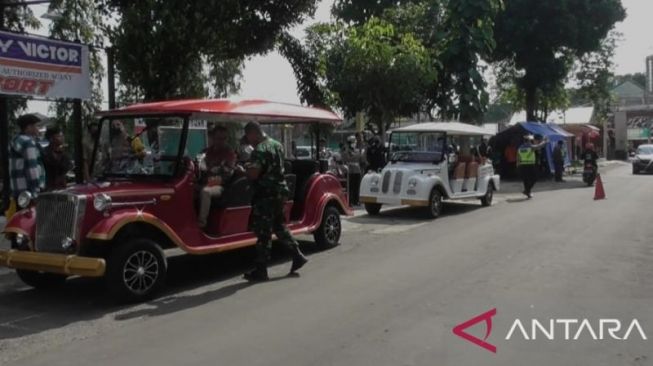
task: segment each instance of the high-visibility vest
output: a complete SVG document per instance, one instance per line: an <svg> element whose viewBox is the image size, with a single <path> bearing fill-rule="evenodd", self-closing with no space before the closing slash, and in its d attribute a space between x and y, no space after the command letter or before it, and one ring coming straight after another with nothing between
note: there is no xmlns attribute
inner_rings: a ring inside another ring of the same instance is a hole
<svg viewBox="0 0 653 366"><path fill-rule="evenodd" d="M531 146L527 145L523 145L518 149L517 156L517 166L526 165L536 165L536 157L535 150Z"/></svg>

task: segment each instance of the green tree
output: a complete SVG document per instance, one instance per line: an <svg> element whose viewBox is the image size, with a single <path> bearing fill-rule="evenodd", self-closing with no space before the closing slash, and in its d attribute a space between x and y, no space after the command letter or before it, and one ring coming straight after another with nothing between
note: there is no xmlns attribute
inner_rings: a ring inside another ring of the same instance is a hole
<svg viewBox="0 0 653 366"><path fill-rule="evenodd" d="M414 3L420 3L425 1L415 0L402 1L396 0L336 0L332 8L332 13L335 17L344 22L359 25L363 24L373 17L382 17L388 9L399 7L401 5L408 5Z"/></svg>
<svg viewBox="0 0 653 366"><path fill-rule="evenodd" d="M578 88L573 90L573 94L578 99L587 101L595 107L595 118L598 123L603 122L608 118L613 98L611 92L614 75L612 71L614 65L613 60L616 46L619 35L613 32L606 37L602 42L599 50L587 54L579 59L575 77L578 83Z"/></svg>
<svg viewBox="0 0 653 366"><path fill-rule="evenodd" d="M53 38L70 41L78 41L85 44L89 44L89 64L91 83L91 99L82 102L82 119L85 123L94 118L94 114L100 109L103 101L102 80L105 72L102 60L104 50L93 46L103 44L103 18L94 0L53 0L49 6L49 11L61 15L53 19L48 30ZM51 108L55 113L56 122L61 126L66 126L70 136L72 136L72 124L67 123L72 119L72 104L68 101L59 101Z"/></svg>
<svg viewBox="0 0 653 366"><path fill-rule="evenodd" d="M496 44L493 60L504 62L503 70L508 70L508 75L512 75L515 84L524 97L524 105L529 120L536 120L538 108L543 108L540 99L550 97L554 99L564 88L564 83L573 65L574 61L600 49L602 41L615 24L625 18L625 12L619 0L552 0L542 1L520 0L510 0L505 2L505 10L499 13L494 29Z"/></svg>
<svg viewBox="0 0 653 366"><path fill-rule="evenodd" d="M223 96L238 90L243 62L248 55L267 52L274 46L276 40L285 29L302 22L305 16L314 13L316 0L269 1L247 0L224 0L220 1L204 0L191 1L179 0L144 0L140 1L108 1L103 4L103 9L118 15L118 24L110 30L109 37L116 50L116 64L122 85L121 90L123 98L154 100L212 95Z"/></svg>
<svg viewBox="0 0 653 366"><path fill-rule="evenodd" d="M465 0L449 1L443 0L387 1L360 1L342 0L335 3L333 12L336 17L348 23L362 24L373 16L379 16L393 25L399 33L411 33L424 45L434 61L432 65L438 76L426 93L425 104L422 109L429 112L435 109L442 118L456 117L469 122L479 120L487 107L489 100L480 59L489 57L494 47L493 20L503 3L499 0Z"/></svg>
<svg viewBox="0 0 653 366"><path fill-rule="evenodd" d="M419 40L409 33L398 33L392 24L377 18L372 18L364 25L348 28L341 32L337 32L333 47L329 48L325 55L326 68L325 77L327 89L333 93L336 103L349 117L359 112L366 112L375 130L384 138L386 129L397 116L415 113L424 102L426 89L435 82L436 76L429 53Z"/></svg>
<svg viewBox="0 0 653 366"><path fill-rule="evenodd" d="M440 45L434 48L441 51L437 56L442 65L437 84L431 90L431 98L433 105L439 108L441 116L446 117L458 116L460 120L469 122L481 120L489 101L486 82L482 75L481 59L490 55L496 46L493 30L495 16L502 8L502 0L457 0L446 2L446 6L440 32L443 36L439 41Z"/></svg>

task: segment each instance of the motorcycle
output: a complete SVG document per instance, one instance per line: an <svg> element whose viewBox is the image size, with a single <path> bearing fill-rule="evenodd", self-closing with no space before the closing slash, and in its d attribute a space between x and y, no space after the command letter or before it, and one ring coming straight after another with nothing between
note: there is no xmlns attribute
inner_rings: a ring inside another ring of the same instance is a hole
<svg viewBox="0 0 653 366"><path fill-rule="evenodd" d="M585 163L583 173L583 182L587 184L587 186L592 186L595 180L597 175L597 171L594 165L590 163Z"/></svg>

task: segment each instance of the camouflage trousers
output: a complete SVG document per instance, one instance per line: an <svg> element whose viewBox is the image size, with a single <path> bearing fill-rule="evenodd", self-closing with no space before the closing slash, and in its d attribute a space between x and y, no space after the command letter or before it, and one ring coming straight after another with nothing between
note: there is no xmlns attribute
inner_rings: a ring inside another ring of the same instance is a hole
<svg viewBox="0 0 653 366"><path fill-rule="evenodd" d="M271 247L272 243L272 234L274 233L281 244L289 251L295 250L298 246L298 242L293 237L285 225L284 221L284 206L287 198L283 196L269 196L261 198L254 198L252 205L252 210L249 222L250 229L257 237L256 250L257 254L256 263L267 263L270 258Z"/></svg>

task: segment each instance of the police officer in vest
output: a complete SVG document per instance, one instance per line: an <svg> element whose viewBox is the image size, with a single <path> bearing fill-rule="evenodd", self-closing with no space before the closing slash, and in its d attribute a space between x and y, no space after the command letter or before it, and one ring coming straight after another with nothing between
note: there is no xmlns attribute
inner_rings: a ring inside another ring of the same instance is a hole
<svg viewBox="0 0 653 366"><path fill-rule="evenodd" d="M524 187L523 194L527 196L530 199L532 195L531 191L537 180L538 172L536 151L540 150L545 147L548 142L548 138L544 137L543 141L538 144L534 144L534 137L531 135L526 135L522 144L518 149L517 154L517 165L521 174Z"/></svg>

